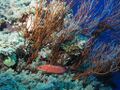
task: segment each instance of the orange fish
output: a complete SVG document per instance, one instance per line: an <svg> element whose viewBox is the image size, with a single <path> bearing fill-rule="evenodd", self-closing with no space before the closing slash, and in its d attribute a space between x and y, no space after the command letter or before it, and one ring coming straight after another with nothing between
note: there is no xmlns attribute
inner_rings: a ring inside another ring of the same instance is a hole
<svg viewBox="0 0 120 90"><path fill-rule="evenodd" d="M37 69L48 73L61 74L65 72L67 70L63 67L61 66L49 65L50 64L46 65L38 66Z"/></svg>

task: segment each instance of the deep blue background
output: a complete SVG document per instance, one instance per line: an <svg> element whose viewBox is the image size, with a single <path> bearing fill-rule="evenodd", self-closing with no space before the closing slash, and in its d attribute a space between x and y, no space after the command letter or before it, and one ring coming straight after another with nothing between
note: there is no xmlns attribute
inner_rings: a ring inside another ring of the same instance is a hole
<svg viewBox="0 0 120 90"><path fill-rule="evenodd" d="M106 42L111 42L113 38L113 37L110 36L114 35L112 34L117 32L114 30L108 30L108 31L104 33L101 35L100 36L98 39L98 43L97 41L98 44L100 40L101 41L108 43ZM112 73L112 79L113 83L117 86L112 90L120 90L120 72L114 72L116 73ZM79 5L79 0L74 0L74 4L75 3L72 9L73 9L73 11L74 15L75 15L78 9ZM105 0L98 0L100 1L100 5L103 5L103 1ZM120 36L120 32L119 30L118 36ZM97 9L99 7L96 7L96 11ZM114 0L112 1L114 2ZM116 1L118 0L115 0ZM115 38L114 37L114 39L115 39Z"/></svg>

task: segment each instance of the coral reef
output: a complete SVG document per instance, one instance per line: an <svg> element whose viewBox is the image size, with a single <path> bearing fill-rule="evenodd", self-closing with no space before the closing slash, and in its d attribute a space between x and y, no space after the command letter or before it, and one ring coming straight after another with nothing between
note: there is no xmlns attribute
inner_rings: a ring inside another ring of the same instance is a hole
<svg viewBox="0 0 120 90"><path fill-rule="evenodd" d="M68 1L60 0L31 0L0 0L0 90L112 90L112 86L108 83L103 83L102 81L98 80L97 76L110 74L119 70L120 66L120 35L119 37L120 31L120 0L80 0L77 2L66 0ZM75 3L78 3L79 5L77 12L73 15L73 7Z"/></svg>
<svg viewBox="0 0 120 90"><path fill-rule="evenodd" d="M89 57L90 50L93 45L94 45L96 38L100 36L100 34L108 30L108 29L112 29L116 30L119 28L119 24L120 20L116 19L119 18L119 9L117 9L118 12L117 12L113 10L117 8L115 7L120 5L120 2L114 2L111 0L104 1L105 4L103 9L101 4L99 7L100 1L99 2L93 1L93 4L91 0L89 1L80 1L81 6L75 16L72 15L73 14L68 11L71 9L71 3L66 4L65 2L61 1L53 1L49 2L46 6L46 2L42 1L41 2L36 4L36 12L34 16L35 18L33 22L33 26L30 31L27 29L24 35L28 43L27 49L29 49L29 53L30 57L28 59L28 63L32 63L32 59L33 61L38 55L39 49L46 46L50 48L51 50L51 54L49 58L47 63L55 65L65 65L65 61L67 63L71 62L70 58L67 62L63 55L67 54L71 59L71 56L76 56L76 50L78 53L78 55L81 60L80 59L75 62L72 60L73 62L72 61L71 66L73 69L75 65L76 66L80 67L80 65L84 64L89 62L89 58L91 62L91 65L88 70L88 74L92 73L99 74L97 73L105 74L110 71L106 70L103 71L104 67L104 65L102 67L103 61L96 60L95 56L92 59L87 57ZM81 47L81 40L75 40L75 41L78 45L71 44L71 45L66 48L61 48L61 44L63 44L66 42L70 42L72 43L76 37L80 35L80 33L82 33L91 37L92 41L88 40L83 42L88 44L83 47L85 47L85 49ZM105 64L109 64L109 69L118 69L119 67L119 63L112 66L112 63L116 63L120 61L114 57L113 56L112 61L114 61L109 63L109 62L110 61L103 63ZM102 50L106 53L104 50L107 48L100 44L101 45L100 49L102 52ZM71 17L72 18L66 18L66 17L71 14ZM116 22L112 23L113 22L109 23L112 19L112 21L116 20ZM95 5L99 9L96 11ZM65 20L69 20L68 24ZM94 17L91 16L91 14L95 15ZM98 51L100 57L102 56ZM109 8L112 6L113 4L113 8ZM53 7L55 10L53 11L52 12ZM99 11L99 15L96 15L98 13ZM58 7L56 9L54 7ZM100 8L101 10L100 12L99 10ZM90 42L91 44L90 46L89 44ZM117 55L118 57L119 58L119 55ZM88 3L88 5L85 4ZM97 53L98 52L94 53L97 54Z"/></svg>
<svg viewBox="0 0 120 90"><path fill-rule="evenodd" d="M29 8L29 4L31 3L31 0L24 0L26 1L22 0L17 1L19 0L11 0L13 1L7 0L3 0L5 1L1 0L0 3L0 23L2 19L3 20L9 22L13 22L21 17L23 13L28 12Z"/></svg>
<svg viewBox="0 0 120 90"><path fill-rule="evenodd" d="M53 75L44 74L41 72L39 72L35 74L30 73L27 71L23 71L20 73L19 74L11 69L9 69L5 72L0 72L1 73L0 76L0 90L12 90L10 89L15 90L94 90L98 88L100 89L98 90L112 90L112 88L110 87L105 86L105 85L100 83L95 77L89 77L87 81L86 80L86 84L85 86L82 80L78 81L79 80L73 81L72 82L72 78L73 74L66 74L66 73L63 75L57 75L53 74ZM88 82L88 86L87 84Z"/></svg>
<svg viewBox="0 0 120 90"><path fill-rule="evenodd" d="M24 38L21 36L20 36L18 32L14 32L10 33L5 31L1 31L3 32L0 32L0 53L8 55L9 54L14 53L19 46L24 45Z"/></svg>

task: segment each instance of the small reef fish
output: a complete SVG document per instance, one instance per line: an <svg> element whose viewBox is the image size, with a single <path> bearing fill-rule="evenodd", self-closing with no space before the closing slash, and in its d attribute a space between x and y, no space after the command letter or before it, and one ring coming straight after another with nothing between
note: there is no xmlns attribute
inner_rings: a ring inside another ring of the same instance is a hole
<svg viewBox="0 0 120 90"><path fill-rule="evenodd" d="M49 65L42 65L37 67L37 69L48 73L59 74L61 74L67 71L66 70L65 68L61 66L57 66L48 64Z"/></svg>

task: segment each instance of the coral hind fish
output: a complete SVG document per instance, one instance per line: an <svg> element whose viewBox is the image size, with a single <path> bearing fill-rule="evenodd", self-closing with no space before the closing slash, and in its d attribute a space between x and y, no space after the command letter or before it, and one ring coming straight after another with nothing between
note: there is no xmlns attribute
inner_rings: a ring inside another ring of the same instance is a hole
<svg viewBox="0 0 120 90"><path fill-rule="evenodd" d="M66 68L65 68L61 66L57 66L48 64L49 65L42 65L37 67L37 69L48 73L59 74L64 74L62 73L66 72Z"/></svg>

